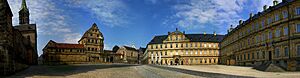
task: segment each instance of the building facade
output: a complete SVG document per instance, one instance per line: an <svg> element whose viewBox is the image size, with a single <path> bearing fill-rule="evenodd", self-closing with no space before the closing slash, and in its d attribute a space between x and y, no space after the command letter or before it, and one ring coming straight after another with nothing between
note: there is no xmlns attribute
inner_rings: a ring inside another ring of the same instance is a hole
<svg viewBox="0 0 300 78"><path fill-rule="evenodd" d="M82 37L78 42L79 44L60 43L57 43L51 40L48 43L44 48L43 51L43 60L44 64L52 65L61 64L74 64L93 63L101 63L106 62L106 57L104 56L105 54L103 49L104 45L103 40L104 42L104 38L102 34L95 23L91 26L91 28L86 31Z"/></svg>
<svg viewBox="0 0 300 78"><path fill-rule="evenodd" d="M221 55L222 59L221 63L229 65L244 65L257 66L267 64L271 64L269 63L275 64L287 70L299 70L300 68L300 9L300 0L284 0L280 3L275 0L273 6L268 7L267 5L262 8L265 10L254 15L251 12L249 19L245 21L240 21L240 24L236 28L232 28L225 36L221 44L222 45L221 50L222 54Z"/></svg>
<svg viewBox="0 0 300 78"><path fill-rule="evenodd" d="M37 64L37 52L34 40L31 41L31 39L26 38L25 34L21 32L23 32L23 28L16 28L12 26L12 18L13 14L12 13L9 5L7 1L8 0L0 0L0 75L7 75L12 74L16 72L24 69L31 65L33 65ZM26 24L29 24L29 13L25 0L23 0L22 5L21 12L20 10L19 14L24 14L25 11L23 10L27 9L28 19ZM36 29L35 28L31 31L35 31L31 33L36 35ZM20 19L24 17L22 16L18 17L20 18ZM26 23L21 23L19 24L22 25ZM34 26L35 27L35 23Z"/></svg>
<svg viewBox="0 0 300 78"><path fill-rule="evenodd" d="M43 50L45 53L44 55L43 53L44 59L43 58L44 63L42 63L47 65L64 64L82 64L88 62L87 56L85 52L84 51L84 45L80 44L75 44L59 43L55 42L51 40L50 40Z"/></svg>
<svg viewBox="0 0 300 78"><path fill-rule="evenodd" d="M219 44L223 38L223 35L217 35L216 33L212 34L205 34L207 33L201 34L185 34L185 32L181 32L176 27L176 31L172 32L168 32L168 35L155 36L148 44L146 50L146 51L143 56L145 56L143 60L147 60L147 64L171 65L188 65L207 64L218 64L219 60L220 46Z"/></svg>
<svg viewBox="0 0 300 78"><path fill-rule="evenodd" d="M125 46L120 46L122 47L116 46L114 46L113 49L114 52L115 50L114 62L115 63L122 63L133 64L137 64L138 62L138 57L139 51L133 47Z"/></svg>

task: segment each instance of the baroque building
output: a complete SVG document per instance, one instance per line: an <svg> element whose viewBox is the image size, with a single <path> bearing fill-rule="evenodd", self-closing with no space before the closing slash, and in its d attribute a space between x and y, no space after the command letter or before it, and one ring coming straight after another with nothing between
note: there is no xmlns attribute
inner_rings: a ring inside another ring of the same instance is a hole
<svg viewBox="0 0 300 78"><path fill-rule="evenodd" d="M19 11L20 17L19 16L20 21L19 26L12 26L12 20L13 14L7 1L8 0L0 0L0 75L8 75L24 69L31 65L33 65L37 64L37 60L38 54L37 56L36 41L36 25L34 24L29 24L29 11L26 4L26 1L24 0L22 2L21 10ZM27 38L29 34L30 38ZM25 18L27 19L22 19Z"/></svg>
<svg viewBox="0 0 300 78"><path fill-rule="evenodd" d="M57 43L51 40L48 43L43 49L43 60L44 64L52 65L61 64L74 64L93 63L98 63L105 62L104 53L104 49L103 51L104 45L104 38L102 34L95 23L84 33L84 34L80 40L78 42L79 44L60 43Z"/></svg>
<svg viewBox="0 0 300 78"><path fill-rule="evenodd" d="M300 0L284 0L280 3L275 0L273 6L268 7L266 4L263 8L263 11L258 13L254 15L251 12L249 19L245 21L240 20L240 22L238 26L234 28L231 28L225 36L223 41L221 43L222 47L221 48L222 53L221 55L222 59L221 64L233 65L252 66L260 67L267 66L271 64L275 65L282 68L286 70L300 70L300 11Z"/></svg>
<svg viewBox="0 0 300 78"><path fill-rule="evenodd" d="M172 32L168 32L168 35L164 35L156 36L149 42L147 46L146 51L143 56L144 56L143 60L146 60L146 63L149 64L171 65L188 65L207 64L218 64L219 60L220 46L219 44L223 38L223 35L217 35L216 33L212 34L205 34L207 33L201 34L187 34L184 32L179 31L176 27L176 31Z"/></svg>

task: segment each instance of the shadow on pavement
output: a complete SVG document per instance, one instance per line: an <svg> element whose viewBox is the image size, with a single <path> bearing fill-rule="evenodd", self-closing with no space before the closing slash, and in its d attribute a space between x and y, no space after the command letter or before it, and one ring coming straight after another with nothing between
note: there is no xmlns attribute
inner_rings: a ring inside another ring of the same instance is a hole
<svg viewBox="0 0 300 78"><path fill-rule="evenodd" d="M243 76L232 75L217 73L205 72L190 70L177 68L171 67L162 66L154 65L150 65L150 66L159 68L168 70L173 71L179 72L192 75L204 77L213 78L253 78L255 77Z"/></svg>
<svg viewBox="0 0 300 78"><path fill-rule="evenodd" d="M42 65L32 66L25 70L17 73L13 75L7 77L10 78L21 78L35 76L67 76L75 74L84 73L88 72L89 71L93 71L99 69L117 68L124 67L137 66L139 65L122 64L86 64L82 65L62 65L50 66Z"/></svg>

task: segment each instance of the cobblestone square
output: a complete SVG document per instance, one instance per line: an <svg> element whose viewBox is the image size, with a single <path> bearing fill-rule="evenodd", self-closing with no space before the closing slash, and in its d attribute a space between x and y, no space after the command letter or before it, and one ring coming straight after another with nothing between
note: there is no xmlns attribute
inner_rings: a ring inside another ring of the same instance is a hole
<svg viewBox="0 0 300 78"><path fill-rule="evenodd" d="M281 78L285 77L292 78L296 78L300 76L300 72L264 72L255 70L250 67L227 66L223 65L193 65L189 66L187 65L169 66L149 65L139 65L119 64L91 64L87 65L71 65L49 66L32 66L24 71L18 73L7 78L22 78L26 77L31 78L82 78L213 78L211 77L218 78L233 78L231 77L240 78L245 78L243 77L250 78L254 77L273 78Z"/></svg>

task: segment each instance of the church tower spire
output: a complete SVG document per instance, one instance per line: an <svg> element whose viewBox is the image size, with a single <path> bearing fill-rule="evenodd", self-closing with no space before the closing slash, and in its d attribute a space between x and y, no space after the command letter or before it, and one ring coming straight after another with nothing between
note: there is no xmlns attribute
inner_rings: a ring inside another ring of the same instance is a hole
<svg viewBox="0 0 300 78"><path fill-rule="evenodd" d="M22 0L22 3L21 8L19 12L19 24L29 24L29 14L30 16L29 11L26 4L26 0Z"/></svg>

